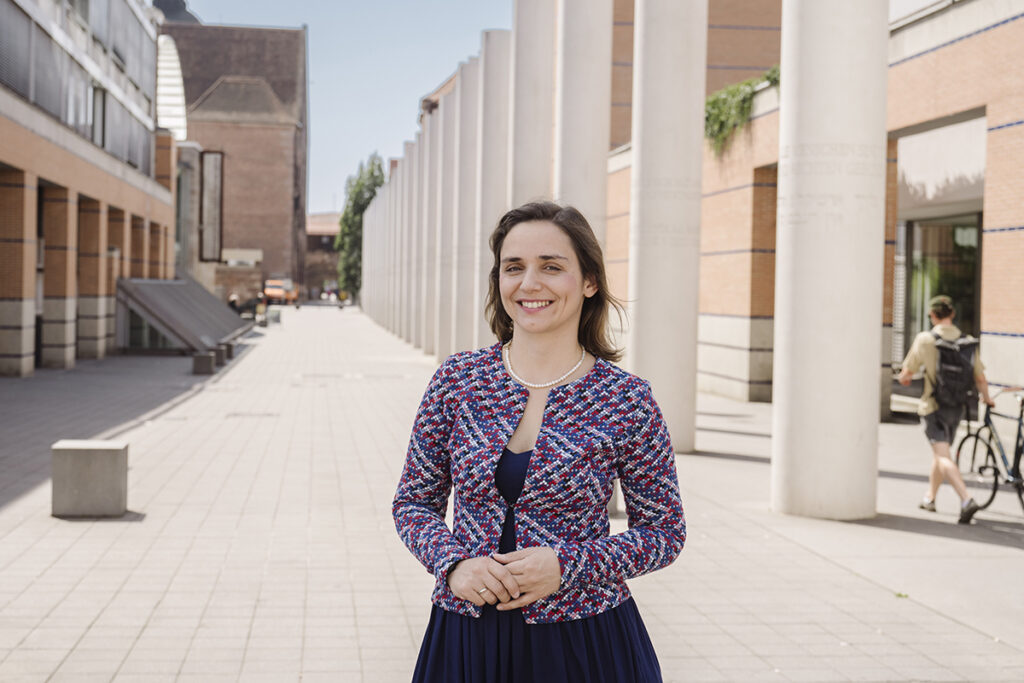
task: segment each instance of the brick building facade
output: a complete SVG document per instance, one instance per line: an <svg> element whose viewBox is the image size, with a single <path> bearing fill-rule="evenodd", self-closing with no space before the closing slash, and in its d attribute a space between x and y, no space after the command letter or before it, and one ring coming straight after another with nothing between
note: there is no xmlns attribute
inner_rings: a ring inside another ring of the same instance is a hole
<svg viewBox="0 0 1024 683"><path fill-rule="evenodd" d="M186 102L189 140L198 144L205 153L222 153L222 249L262 249L262 278L287 277L300 284L304 281L308 117L307 112L306 29L253 28L167 21L160 30L174 39L180 59ZM217 283L217 289L225 289L228 283Z"/></svg>
<svg viewBox="0 0 1024 683"><path fill-rule="evenodd" d="M156 29L148 8L136 0L114 0L102 3L70 3L63 0L0 0L0 181L0 375L29 376L37 366L71 368L77 358L100 358L115 347L115 296L118 278L173 278L173 188L174 148L169 136L155 131Z"/></svg>

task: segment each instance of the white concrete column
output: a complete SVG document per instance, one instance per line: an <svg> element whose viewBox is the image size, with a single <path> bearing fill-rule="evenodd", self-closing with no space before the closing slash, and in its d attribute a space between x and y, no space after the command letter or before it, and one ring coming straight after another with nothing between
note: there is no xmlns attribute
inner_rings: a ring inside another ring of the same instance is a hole
<svg viewBox="0 0 1024 683"><path fill-rule="evenodd" d="M508 204L513 207L535 199L550 199L552 190L553 152L555 54L557 13L555 3L550 0L515 0L513 22L510 95L511 112L509 146Z"/></svg>
<svg viewBox="0 0 1024 683"><path fill-rule="evenodd" d="M456 236L453 291L453 352L474 349L474 335L481 313L474 306L477 281L475 274L478 227L476 221L477 155L479 112L479 58L473 57L459 67L457 98L455 105L456 115L456 163L454 189L455 193L454 202Z"/></svg>
<svg viewBox="0 0 1024 683"><path fill-rule="evenodd" d="M707 0L637 0L635 7L631 196L628 294L630 314L627 348L629 366L634 372L649 380L666 420L676 452L686 452L694 450L696 395L696 347L699 277L700 216L707 25Z"/></svg>
<svg viewBox="0 0 1024 683"><path fill-rule="evenodd" d="M392 171L392 175L389 185L389 193L391 208L391 240L388 246L391 256L391 270L390 283L392 295L391 310L391 330L397 337L400 333L400 216L399 168L397 164Z"/></svg>
<svg viewBox="0 0 1024 683"><path fill-rule="evenodd" d="M380 188L381 200L381 214L380 218L381 228L381 241L380 245L381 253L381 326L390 331L390 319L389 315L390 307L390 253L386 246L390 239L388 220L389 209L388 185L386 181Z"/></svg>
<svg viewBox="0 0 1024 683"><path fill-rule="evenodd" d="M607 206L608 161L610 126L613 14L613 0L558 0L558 37L555 100L553 195L557 201L575 206L587 218L600 244L605 242Z"/></svg>
<svg viewBox="0 0 1024 683"><path fill-rule="evenodd" d="M371 237L371 247L373 255L373 273L371 294L373 298L371 300L373 307L373 317L377 325L381 324L380 296L382 283L381 268L381 246L380 221L381 195L379 189L373 203L373 215Z"/></svg>
<svg viewBox="0 0 1024 683"><path fill-rule="evenodd" d="M440 137L440 114L436 108L434 112L424 117L425 141L424 193L422 207L424 222L423 226L424 248L421 258L423 273L422 285L423 337L423 352L432 355L436 353L437 317L438 313L437 294L440 285L437 258L438 227L437 207L439 190L438 186L440 159L439 149Z"/></svg>
<svg viewBox="0 0 1024 683"><path fill-rule="evenodd" d="M420 189L421 168L419 162L420 141L421 135L417 132L409 154L409 190L407 195L409 232L410 236L409 244L408 269L408 285L407 299L409 303L408 315L409 342L415 346L420 346L419 324L421 320L419 314L418 287L419 249L420 234L419 229L420 214L418 198Z"/></svg>
<svg viewBox="0 0 1024 683"><path fill-rule="evenodd" d="M391 180L388 192L391 198L391 293L392 299L391 308L391 330L397 337L401 337L401 176L401 165L400 160L391 172Z"/></svg>
<svg viewBox="0 0 1024 683"><path fill-rule="evenodd" d="M382 186L376 194L374 202L374 243L373 247L374 259L374 319L379 325L383 325L383 302L385 281L383 269L384 263L382 251L383 239L383 228L382 213L384 202Z"/></svg>
<svg viewBox="0 0 1024 683"><path fill-rule="evenodd" d="M509 75L510 65L511 33L502 29L483 32L480 59L480 82L478 104L479 118L477 152L478 156L477 168L475 262L476 281L474 287L473 309L478 317L473 346L477 348L492 344L496 339L490 329L484 312L489 276L494 261L489 246L489 237L503 214L509 209L508 196Z"/></svg>
<svg viewBox="0 0 1024 683"><path fill-rule="evenodd" d="M374 306L374 299L376 282L375 261L376 257L375 246L374 217L378 194L369 204L364 218L362 234L362 242L363 248L361 270L362 285L360 293L360 304L363 311L376 321Z"/></svg>
<svg viewBox="0 0 1024 683"><path fill-rule="evenodd" d="M875 515L876 499L880 348L877 332L882 316L886 159L887 1L873 0L851 3L840 0L784 0L782 19L773 382L772 505L777 512L835 519L856 519ZM839 390L841 406L822 398Z"/></svg>
<svg viewBox="0 0 1024 683"><path fill-rule="evenodd" d="M420 121L420 129L417 133L417 188L414 206L415 213L416 247L414 254L415 266L415 276L413 286L414 322L415 334L414 345L422 350L425 345L425 322L424 318L425 278L426 227L429 223L423 209L427 184L427 166L428 146L426 127L427 116L423 114Z"/></svg>
<svg viewBox="0 0 1024 683"><path fill-rule="evenodd" d="M404 158L400 158L395 169L393 188L395 207L394 205L395 241L393 248L395 253L395 333L399 338L404 338L404 320L405 302L403 297L405 276L404 263L405 239L404 206L403 186Z"/></svg>
<svg viewBox="0 0 1024 683"><path fill-rule="evenodd" d="M436 355L439 360L447 357L454 352L454 335L453 294L456 239L454 202L457 120L456 109L460 84L456 78L454 90L441 96L438 111L440 117L439 156L437 222L437 305Z"/></svg>
<svg viewBox="0 0 1024 683"><path fill-rule="evenodd" d="M397 289L395 285L395 278L397 270L396 263L395 240L395 209L394 174L389 165L389 179L385 186L386 210L386 235L384 247L386 253L387 263L386 275L388 295L387 299L386 326L390 332L395 333L397 317L395 314Z"/></svg>
<svg viewBox="0 0 1024 683"><path fill-rule="evenodd" d="M413 233L412 229L411 192L413 181L414 166L412 162L413 146L412 141L405 141L403 145L404 154L401 164L401 192L402 250L401 297L402 301L401 316L402 337L406 342L412 343L412 302L411 298Z"/></svg>
<svg viewBox="0 0 1024 683"><path fill-rule="evenodd" d="M384 201L382 186L375 195L373 207L373 266L373 316L378 325L383 325L383 317L384 275L383 271L384 265L382 250L383 236L382 210Z"/></svg>

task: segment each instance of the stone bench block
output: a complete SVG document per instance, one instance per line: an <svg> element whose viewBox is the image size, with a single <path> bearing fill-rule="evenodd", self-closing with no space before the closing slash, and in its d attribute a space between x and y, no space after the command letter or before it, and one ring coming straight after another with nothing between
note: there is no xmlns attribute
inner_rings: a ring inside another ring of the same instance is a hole
<svg viewBox="0 0 1024 683"><path fill-rule="evenodd" d="M127 510L128 466L128 443L124 441L84 440L62 440L52 444L52 515L56 517L122 517Z"/></svg>
<svg viewBox="0 0 1024 683"><path fill-rule="evenodd" d="M222 366L226 364L226 350L223 345L218 345L213 351L215 358L215 366Z"/></svg>
<svg viewBox="0 0 1024 683"><path fill-rule="evenodd" d="M235 342L227 342L223 345L226 351L226 357L229 361L235 357Z"/></svg>
<svg viewBox="0 0 1024 683"><path fill-rule="evenodd" d="M211 351L209 352L198 352L193 355L193 374L198 375L213 375L216 371L216 360L215 353Z"/></svg>

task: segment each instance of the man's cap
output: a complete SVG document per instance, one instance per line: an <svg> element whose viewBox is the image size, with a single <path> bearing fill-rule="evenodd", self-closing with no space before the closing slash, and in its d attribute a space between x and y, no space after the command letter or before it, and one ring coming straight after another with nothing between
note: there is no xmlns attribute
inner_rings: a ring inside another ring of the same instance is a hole
<svg viewBox="0 0 1024 683"><path fill-rule="evenodd" d="M953 300L948 295L939 295L932 298L929 302L929 310L934 311L937 309L947 307L951 309L954 309Z"/></svg>

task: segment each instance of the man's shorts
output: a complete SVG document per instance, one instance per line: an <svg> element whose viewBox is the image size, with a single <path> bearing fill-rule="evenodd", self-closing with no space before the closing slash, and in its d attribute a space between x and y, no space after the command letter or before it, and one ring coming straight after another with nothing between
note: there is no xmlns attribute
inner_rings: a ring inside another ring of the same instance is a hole
<svg viewBox="0 0 1024 683"><path fill-rule="evenodd" d="M963 411L962 408L940 408L924 417L925 433L930 443L943 443L952 444Z"/></svg>

